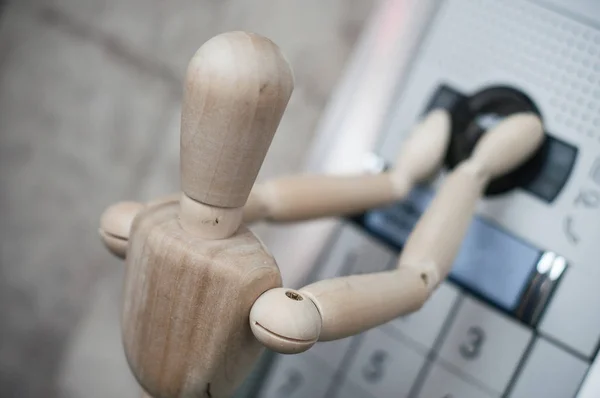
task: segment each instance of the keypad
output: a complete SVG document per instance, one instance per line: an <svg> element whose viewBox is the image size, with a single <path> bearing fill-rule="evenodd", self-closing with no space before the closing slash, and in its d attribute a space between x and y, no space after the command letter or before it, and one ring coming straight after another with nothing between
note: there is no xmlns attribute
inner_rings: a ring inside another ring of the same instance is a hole
<svg viewBox="0 0 600 398"><path fill-rule="evenodd" d="M535 327L518 321L516 317L462 290L454 281L443 282L419 311L398 318L386 324L356 336L332 342L320 342L306 352L298 355L275 355L274 362L257 398L322 398L405 398L485 398L502 397L515 398L541 396L550 398L571 396L579 386L590 364L584 357L591 354L599 337L592 332L600 330L600 326L586 328L585 318L592 324L597 321L592 314L574 310L579 306L598 301L592 280L586 280L571 268L559 287L539 326L541 338L535 332ZM395 265L397 254L356 224L345 223L328 249L322 256L312 280L386 270ZM560 323L560 318L576 320L570 325L581 325L574 329ZM555 339L570 348L564 349L556 344ZM573 302L579 296L588 303ZM578 287L585 291L574 294ZM570 350L578 351L580 355L574 355Z"/></svg>
<svg viewBox="0 0 600 398"><path fill-rule="evenodd" d="M600 318L594 312L577 310L600 300L594 281L575 268L566 271L538 325L518 322L518 313L506 310L515 306L515 299L524 288L522 282L532 270L530 263L541 267L540 252L533 249L522 250L519 242L512 242L501 252L485 250L496 246L503 236L489 225L477 220L471 230L472 240L467 239L454 267L459 269L464 263L471 267L469 278L476 274L472 264L491 264L488 257L495 256L495 266L481 267L478 272L489 273L491 268L500 278L485 278L487 286L513 300L504 302L498 294L493 306L484 302L494 295L476 297L458 287L460 270L453 269L455 279L442 283L419 311L398 318L376 329L338 341L318 343L307 352L297 355L276 355L273 366L259 393L258 398L342 397L347 398L385 398L389 397L454 398L524 397L543 396L548 398L573 396L584 377L599 340ZM328 249L324 252L311 280L382 271L396 265L397 254L360 225L345 223ZM423 196L417 189L412 196L419 198L416 206L394 210L395 216L416 218L426 205L429 195ZM406 235L411 227L399 224L388 216L384 219L370 221L397 235ZM502 284L509 280L501 273L518 268L519 287L506 290ZM469 282L481 285L478 277ZM499 265L498 258L509 265ZM537 329L542 337L533 332Z"/></svg>

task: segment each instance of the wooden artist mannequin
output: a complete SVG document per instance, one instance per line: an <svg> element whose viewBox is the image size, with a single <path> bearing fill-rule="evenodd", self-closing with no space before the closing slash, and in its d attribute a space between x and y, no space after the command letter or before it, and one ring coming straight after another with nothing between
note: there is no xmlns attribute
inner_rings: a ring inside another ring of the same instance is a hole
<svg viewBox="0 0 600 398"><path fill-rule="evenodd" d="M264 346L281 353L298 353L308 349L317 341L334 340L358 333L419 309L449 271L482 193L491 179L513 170L527 160L543 142L543 132L540 120L530 113L510 116L483 136L469 158L450 172L410 236L395 270L320 281L298 290L284 289L276 260L244 224L261 219L272 221L295 221L357 213L404 198L415 184L433 176L441 167L449 138L450 117L444 110L433 111L415 128L392 170L378 174L343 176L296 176L253 185L293 89L292 71L275 44L259 35L232 31L215 37L204 44L190 61L186 79L181 120L181 193L148 203L122 202L107 208L100 221L100 235L111 252L127 261L122 318L122 335L128 364L147 395L154 398L207 397L229 398L250 370Z"/></svg>

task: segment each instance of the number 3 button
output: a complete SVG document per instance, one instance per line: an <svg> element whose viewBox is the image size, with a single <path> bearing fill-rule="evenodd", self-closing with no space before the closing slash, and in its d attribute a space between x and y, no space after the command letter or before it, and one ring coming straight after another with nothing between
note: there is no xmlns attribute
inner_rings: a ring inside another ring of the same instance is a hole
<svg viewBox="0 0 600 398"><path fill-rule="evenodd" d="M499 394L503 393L523 354L531 338L531 331L507 317L469 297L465 298L444 341L439 353L440 360L448 365L451 370L471 376L490 389Z"/></svg>

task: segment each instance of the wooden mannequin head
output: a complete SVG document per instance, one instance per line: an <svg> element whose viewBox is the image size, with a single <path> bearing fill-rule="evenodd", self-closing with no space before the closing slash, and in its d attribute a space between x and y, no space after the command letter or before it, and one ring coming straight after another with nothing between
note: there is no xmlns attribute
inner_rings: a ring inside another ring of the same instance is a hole
<svg viewBox="0 0 600 398"><path fill-rule="evenodd" d="M181 202L181 221L184 228L201 236L214 239L226 237L235 231L242 220L242 211L284 111L293 88L293 77L290 67L275 44L264 37L242 32L230 32L212 38L199 49L189 64L185 84L181 122L181 182L183 194Z"/></svg>

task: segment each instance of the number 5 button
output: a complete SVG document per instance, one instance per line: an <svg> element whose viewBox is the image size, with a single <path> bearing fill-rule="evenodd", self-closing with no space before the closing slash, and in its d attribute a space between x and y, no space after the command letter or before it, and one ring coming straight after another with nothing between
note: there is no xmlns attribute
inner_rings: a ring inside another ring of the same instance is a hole
<svg viewBox="0 0 600 398"><path fill-rule="evenodd" d="M278 355L273 366L274 371L270 375L259 398L304 398L308 397L315 398L324 398L328 387L333 377L333 373L317 360L310 361L305 357L296 355L292 356Z"/></svg>
<svg viewBox="0 0 600 398"><path fill-rule="evenodd" d="M440 361L444 362L450 370L469 376L493 391L499 394L504 392L532 336L531 331L507 317L469 297L465 297L461 307L444 341L439 353Z"/></svg>
<svg viewBox="0 0 600 398"><path fill-rule="evenodd" d="M401 398L407 396L425 360L423 356L414 348L393 339L378 329L373 329L366 333L356 353L352 364L346 376L346 385L342 386L347 390L353 390L352 386L357 385L358 389L367 392L364 396L371 395L378 398ZM344 392L336 396L339 398L345 398Z"/></svg>

